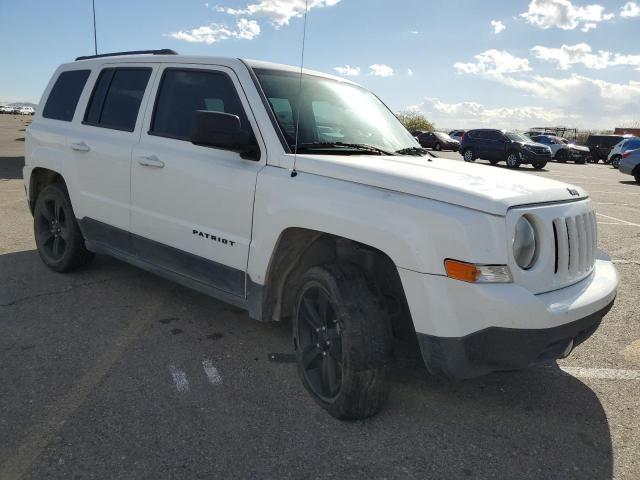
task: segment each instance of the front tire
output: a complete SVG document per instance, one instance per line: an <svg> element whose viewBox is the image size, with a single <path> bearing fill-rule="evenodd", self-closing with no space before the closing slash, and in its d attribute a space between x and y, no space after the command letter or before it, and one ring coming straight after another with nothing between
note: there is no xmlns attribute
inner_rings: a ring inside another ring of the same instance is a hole
<svg viewBox="0 0 640 480"><path fill-rule="evenodd" d="M318 404L338 419L363 419L374 415L380 411L386 402L389 390L388 367L393 346L391 325L382 298L357 266L349 264L328 264L310 268L303 276L296 297L293 315L293 336L299 375L304 386Z"/></svg>
<svg viewBox="0 0 640 480"><path fill-rule="evenodd" d="M564 149L558 151L555 156L555 160L560 163L566 163L568 159L568 155L566 151Z"/></svg>
<svg viewBox="0 0 640 480"><path fill-rule="evenodd" d="M545 160L544 162L540 162L532 164L533 168L537 170L541 170L544 169L547 164L547 163Z"/></svg>
<svg viewBox="0 0 640 480"><path fill-rule="evenodd" d="M506 161L507 167L512 169L516 169L520 167L521 163L521 158L519 153L514 151L508 154Z"/></svg>
<svg viewBox="0 0 640 480"><path fill-rule="evenodd" d="M94 254L86 249L83 237L78 225L65 186L58 184L52 184L45 187L38 196L34 210L34 232L37 249L42 260L48 268L61 273L65 273L86 265L93 259Z"/></svg>

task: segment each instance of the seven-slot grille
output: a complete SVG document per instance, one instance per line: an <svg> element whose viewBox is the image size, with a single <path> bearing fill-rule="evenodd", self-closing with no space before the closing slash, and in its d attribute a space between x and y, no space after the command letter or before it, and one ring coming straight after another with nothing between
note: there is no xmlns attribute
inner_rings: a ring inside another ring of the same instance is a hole
<svg viewBox="0 0 640 480"><path fill-rule="evenodd" d="M597 227L595 213L591 211L577 215L557 218L553 219L553 227L555 243L555 262L554 273L564 278L571 278L583 275L591 270L594 264L597 241Z"/></svg>

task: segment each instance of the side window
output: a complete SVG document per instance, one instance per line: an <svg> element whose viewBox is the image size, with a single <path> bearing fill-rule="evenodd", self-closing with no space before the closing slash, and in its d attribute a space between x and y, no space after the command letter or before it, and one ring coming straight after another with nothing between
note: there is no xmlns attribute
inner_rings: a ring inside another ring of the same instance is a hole
<svg viewBox="0 0 640 480"><path fill-rule="evenodd" d="M78 101L90 73L90 70L75 70L73 71L67 71L60 74L51 90L42 113L43 117L53 119L67 121L72 121Z"/></svg>
<svg viewBox="0 0 640 480"><path fill-rule="evenodd" d="M222 72L171 68L165 70L160 84L149 134L184 140L190 139L195 112L199 110L214 111L233 114L239 116L243 130L251 132L249 124L234 86L230 78Z"/></svg>
<svg viewBox="0 0 640 480"><path fill-rule="evenodd" d="M623 149L626 150L631 150L640 148L640 140L629 140L623 145Z"/></svg>
<svg viewBox="0 0 640 480"><path fill-rule="evenodd" d="M134 131L140 106L151 72L151 68L108 68L101 72L93 91L89 104L85 113L84 123L91 125L107 128L128 131Z"/></svg>
<svg viewBox="0 0 640 480"><path fill-rule="evenodd" d="M499 132L495 131L487 131L485 134L485 138L486 138L493 141L503 141L504 139L503 135Z"/></svg>
<svg viewBox="0 0 640 480"><path fill-rule="evenodd" d="M293 110L291 105L289 99L271 97L268 99L277 118L284 131L292 138L295 138L295 128Z"/></svg>

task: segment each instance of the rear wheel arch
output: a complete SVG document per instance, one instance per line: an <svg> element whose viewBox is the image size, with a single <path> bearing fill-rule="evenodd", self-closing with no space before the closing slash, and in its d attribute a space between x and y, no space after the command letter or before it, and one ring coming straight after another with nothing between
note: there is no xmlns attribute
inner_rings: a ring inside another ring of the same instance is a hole
<svg viewBox="0 0 640 480"><path fill-rule="evenodd" d="M28 201L31 212L33 215L35 204L40 193L46 186L57 183L62 185L68 191L66 183L63 177L60 173L53 170L41 167L35 167L31 173L29 181L29 196Z"/></svg>

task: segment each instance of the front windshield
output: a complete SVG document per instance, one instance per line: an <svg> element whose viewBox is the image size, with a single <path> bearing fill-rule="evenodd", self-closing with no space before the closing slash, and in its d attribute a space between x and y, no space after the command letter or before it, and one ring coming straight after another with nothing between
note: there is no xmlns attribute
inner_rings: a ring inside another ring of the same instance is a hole
<svg viewBox="0 0 640 480"><path fill-rule="evenodd" d="M363 88L344 82L306 74L302 75L302 82L298 73L270 70L256 69L255 72L285 138L292 150L296 143L296 125L299 112L298 145L331 144L352 144L365 145L389 152L420 148L417 142L389 109L374 95Z"/></svg>
<svg viewBox="0 0 640 480"><path fill-rule="evenodd" d="M505 134L510 140L520 142L527 142L527 143L532 141L531 138L525 136L525 135L515 132L505 132Z"/></svg>
<svg viewBox="0 0 640 480"><path fill-rule="evenodd" d="M441 132L435 132L435 135L439 137L441 139L445 141L450 141L454 140L449 136L451 135Z"/></svg>

